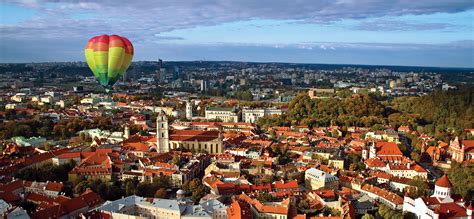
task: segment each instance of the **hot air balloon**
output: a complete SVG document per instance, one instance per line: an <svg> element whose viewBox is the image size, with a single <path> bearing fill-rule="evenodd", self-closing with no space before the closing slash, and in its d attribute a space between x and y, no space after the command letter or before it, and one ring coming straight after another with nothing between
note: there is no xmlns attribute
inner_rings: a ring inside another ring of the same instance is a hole
<svg viewBox="0 0 474 219"><path fill-rule="evenodd" d="M89 67L100 84L108 91L125 72L131 63L134 51L133 46L127 38L116 35L99 35L101 36L96 36L90 39L87 44L84 51L87 63Z"/></svg>

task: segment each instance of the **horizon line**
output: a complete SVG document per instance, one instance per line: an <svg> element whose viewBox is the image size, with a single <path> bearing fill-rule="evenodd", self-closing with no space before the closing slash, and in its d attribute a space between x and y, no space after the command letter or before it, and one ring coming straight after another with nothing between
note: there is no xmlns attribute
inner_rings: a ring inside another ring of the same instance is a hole
<svg viewBox="0 0 474 219"><path fill-rule="evenodd" d="M351 66L369 66L392 67L403 67L426 68L444 68L453 69L474 70L474 66L470 67L464 66L442 66L424 65L426 66L420 65L411 65L389 64L364 64L342 63L320 63L296 62L274 61L251 61L229 60L166 60L162 59L163 62L226 62L245 63L249 63L264 64L268 63L277 64L286 64L309 65L338 65L342 66L346 65ZM1 62L0 60L0 64L33 64L56 63L68 63L72 62L81 63L88 63L85 61L56 61L24 62ZM133 61L130 63L145 62L158 62L159 58L156 60L139 60Z"/></svg>

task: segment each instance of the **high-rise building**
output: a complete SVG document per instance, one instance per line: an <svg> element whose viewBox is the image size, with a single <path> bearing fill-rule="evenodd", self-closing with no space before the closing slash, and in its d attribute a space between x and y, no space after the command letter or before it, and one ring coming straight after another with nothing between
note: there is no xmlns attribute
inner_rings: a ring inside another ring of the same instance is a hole
<svg viewBox="0 0 474 219"><path fill-rule="evenodd" d="M173 80L176 80L180 78L180 70L178 66L174 66L173 71Z"/></svg>
<svg viewBox="0 0 474 219"><path fill-rule="evenodd" d="M207 81L203 79L202 81L201 79L201 92L203 92L207 91Z"/></svg>
<svg viewBox="0 0 474 219"><path fill-rule="evenodd" d="M158 77L160 81L162 81L166 80L166 69L164 68L160 68L159 73L159 77Z"/></svg>
<svg viewBox="0 0 474 219"><path fill-rule="evenodd" d="M161 81L165 80L166 69L164 67L162 59L159 59L158 62L158 66L157 77L159 81Z"/></svg>

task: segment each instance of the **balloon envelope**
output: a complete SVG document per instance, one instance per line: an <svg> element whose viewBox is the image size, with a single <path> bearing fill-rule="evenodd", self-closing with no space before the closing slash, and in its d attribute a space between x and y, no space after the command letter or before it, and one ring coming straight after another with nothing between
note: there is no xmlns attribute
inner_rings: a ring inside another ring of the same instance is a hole
<svg viewBox="0 0 474 219"><path fill-rule="evenodd" d="M104 88L111 88L114 83L125 73L131 62L133 55L133 46L127 38L116 35L101 35L93 37L89 40L84 51L87 63L89 67L92 71L95 77Z"/></svg>

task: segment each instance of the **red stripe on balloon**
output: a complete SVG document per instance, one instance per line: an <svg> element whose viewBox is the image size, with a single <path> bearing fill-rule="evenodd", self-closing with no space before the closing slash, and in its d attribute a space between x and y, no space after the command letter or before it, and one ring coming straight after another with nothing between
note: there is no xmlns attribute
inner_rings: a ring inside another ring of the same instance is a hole
<svg viewBox="0 0 474 219"><path fill-rule="evenodd" d="M97 37L96 35L95 37L91 38L88 42L85 49L93 49L93 45L95 44Z"/></svg>
<svg viewBox="0 0 474 219"><path fill-rule="evenodd" d="M103 34L105 35L96 36L90 39L86 45L86 49L92 49L95 51L108 51L109 48L114 47L120 47L125 49L125 53L133 55L134 53L134 49L132 44L127 38L116 35L110 35L112 36L107 35Z"/></svg>
<svg viewBox="0 0 474 219"><path fill-rule="evenodd" d="M97 36L96 41L96 42L109 43L109 36L104 34L104 35Z"/></svg>
<svg viewBox="0 0 474 219"><path fill-rule="evenodd" d="M94 51L108 51L109 49L109 44L107 43L100 42L96 42L93 47Z"/></svg>
<svg viewBox="0 0 474 219"><path fill-rule="evenodd" d="M109 48L114 47L118 47L125 48L125 45L121 37L116 35L113 35L109 37Z"/></svg>
<svg viewBox="0 0 474 219"><path fill-rule="evenodd" d="M134 53L134 49L132 44L127 38L123 37L121 37L123 42L124 42L125 46L125 53L133 55Z"/></svg>

